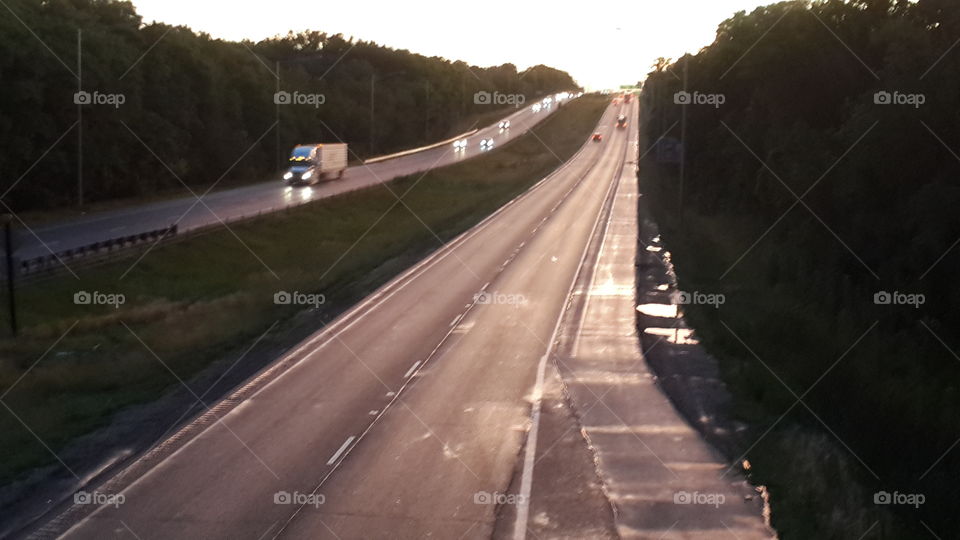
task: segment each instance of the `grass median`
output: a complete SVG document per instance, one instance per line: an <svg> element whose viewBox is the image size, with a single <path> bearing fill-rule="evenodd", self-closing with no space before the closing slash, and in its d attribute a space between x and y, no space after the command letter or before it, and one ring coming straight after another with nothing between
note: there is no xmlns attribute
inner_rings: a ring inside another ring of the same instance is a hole
<svg viewBox="0 0 960 540"><path fill-rule="evenodd" d="M131 405L152 401L219 360L241 354L267 331L276 336L295 324L305 308L275 304L274 295L279 291L324 295L318 310L327 321L398 273L496 210L568 159L586 141L608 102L603 96L587 95L566 105L526 135L490 153L462 163L330 198L158 247L137 263L130 258L79 271L79 280L68 274L22 286L17 294L22 328L20 338L0 340L0 392L7 409L0 412L0 484L8 484L28 469L56 462L53 454L79 436L106 424L115 412ZM74 294L99 292L98 300L110 301L108 295L124 295L122 305L77 305Z"/></svg>

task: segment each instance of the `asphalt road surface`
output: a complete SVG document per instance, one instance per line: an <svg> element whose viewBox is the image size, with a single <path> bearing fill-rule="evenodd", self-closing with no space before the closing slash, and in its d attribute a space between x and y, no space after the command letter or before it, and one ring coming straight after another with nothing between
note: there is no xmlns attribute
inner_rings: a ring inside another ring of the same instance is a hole
<svg viewBox="0 0 960 540"><path fill-rule="evenodd" d="M608 207L627 155L628 131L613 127L618 108L610 107L600 122L603 143L587 143L577 155L532 189L368 297L115 478L96 488L100 496L112 496L113 505L74 504L35 536L55 536L67 529L67 538L365 538L490 538L497 521L497 502L509 504L509 488L525 465L524 447L540 402L544 365L554 347L560 323L604 209ZM526 504L517 511L520 526L529 519ZM529 496L531 486L522 483L517 497ZM636 104L629 105L631 122L636 122ZM562 467L536 474L565 474Z"/></svg>
<svg viewBox="0 0 960 540"><path fill-rule="evenodd" d="M469 137L466 151L455 152L450 144L390 160L347 168L342 179L320 183L309 187L287 188L280 179L238 188L212 192L204 196L202 192L182 198L104 212L50 225L17 231L14 242L16 255L20 260L51 254L101 241L167 227L176 223L181 231L219 224L263 212L267 212L384 182L399 177L450 164L479 155L481 139L493 138L497 147L522 134L554 112L559 107L555 104L534 114L529 104L506 117L512 123L508 130L499 129L498 122L482 129ZM162 164L158 163L158 174L166 173Z"/></svg>

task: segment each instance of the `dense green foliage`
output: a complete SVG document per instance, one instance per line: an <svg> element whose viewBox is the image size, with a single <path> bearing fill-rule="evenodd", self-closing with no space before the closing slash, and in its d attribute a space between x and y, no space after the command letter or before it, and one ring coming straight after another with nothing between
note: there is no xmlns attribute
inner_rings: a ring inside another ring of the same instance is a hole
<svg viewBox="0 0 960 540"><path fill-rule="evenodd" d="M261 179L278 168L292 144L343 139L361 156L415 146L447 136L460 119L493 107L474 103L475 91L536 95L577 86L567 73L540 65L519 73L514 65L480 68L317 32L289 35L254 43L225 42L184 28L157 24L144 25L131 3L108 0L6 0L0 22L0 136L5 148L0 156L0 193L30 171L3 199L15 211L77 204L78 174L82 171L85 201L144 195L181 187L177 177L190 186L209 186L226 174L219 185ZM323 105L276 105L273 97L277 90L324 95ZM74 94L81 88L88 93L123 94L123 105L74 105ZM78 30L82 41L82 84L77 80ZM371 82L374 78L376 119L371 136Z"/></svg>
<svg viewBox="0 0 960 540"><path fill-rule="evenodd" d="M683 221L675 219L679 193L675 166L650 163L648 189L657 195L666 242L674 252L682 287L726 293L728 303L719 310L690 308L690 316L721 363L742 414L755 422L757 429L745 438L744 449L761 440L748 454L759 481L772 487L775 523L785 538L856 538L877 524L869 537L928 536L927 527L943 538L960 535L960 519L954 510L960 495L960 420L958 338L960 291L952 282L960 269L960 182L960 121L960 4L949 0L832 0L824 2L784 2L734 16L720 25L715 43L673 64L659 62L645 85L646 135L651 143L666 131L679 138L682 107L673 100L688 72L688 91L723 95L719 106L690 104L687 108L687 163ZM922 506L874 505L874 491L925 494ZM876 305L873 295L880 291L924 294L923 306ZM922 95L923 105L886 104L882 92L895 96Z"/></svg>

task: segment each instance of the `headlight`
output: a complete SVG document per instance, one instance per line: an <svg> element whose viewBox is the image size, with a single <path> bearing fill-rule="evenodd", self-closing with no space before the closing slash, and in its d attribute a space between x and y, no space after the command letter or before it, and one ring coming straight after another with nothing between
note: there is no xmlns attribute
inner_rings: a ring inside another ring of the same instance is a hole
<svg viewBox="0 0 960 540"><path fill-rule="evenodd" d="M283 177L284 180L288 180L292 178L293 177L293 173L292 172L288 172L284 174Z"/></svg>
<svg viewBox="0 0 960 540"><path fill-rule="evenodd" d="M313 174L313 171L308 171L304 173L303 174L301 177L302 180L307 180L311 178Z"/></svg>

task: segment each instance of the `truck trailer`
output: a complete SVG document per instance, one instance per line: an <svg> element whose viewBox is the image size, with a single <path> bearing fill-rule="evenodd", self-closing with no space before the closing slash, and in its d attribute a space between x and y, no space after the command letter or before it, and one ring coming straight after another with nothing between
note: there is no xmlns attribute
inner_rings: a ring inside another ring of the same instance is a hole
<svg viewBox="0 0 960 540"><path fill-rule="evenodd" d="M282 179L289 185L308 184L314 184L320 181L341 178L345 169L347 168L348 156L347 143L324 143L320 144L299 145L294 148L289 159L289 167Z"/></svg>

